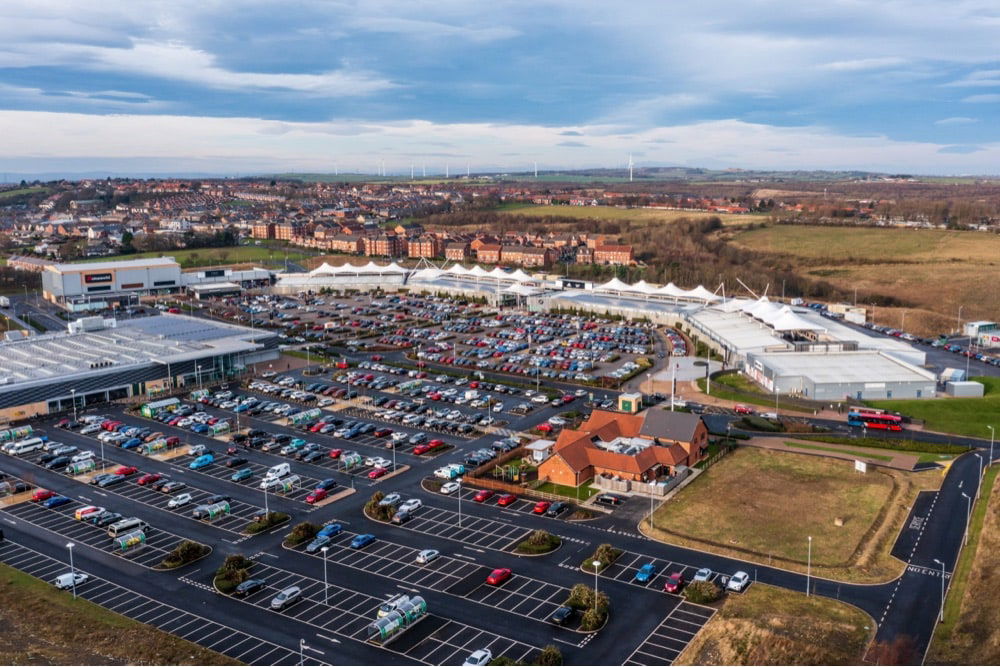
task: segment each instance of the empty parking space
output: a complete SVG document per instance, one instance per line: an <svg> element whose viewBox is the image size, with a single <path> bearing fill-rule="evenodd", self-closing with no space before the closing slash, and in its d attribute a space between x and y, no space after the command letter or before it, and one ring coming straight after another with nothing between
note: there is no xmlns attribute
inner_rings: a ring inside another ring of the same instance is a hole
<svg viewBox="0 0 1000 667"><path fill-rule="evenodd" d="M624 664L629 665L670 665L714 614L714 609L682 601L669 613L657 627L635 650Z"/></svg>
<svg viewBox="0 0 1000 667"><path fill-rule="evenodd" d="M114 554L148 568L156 567L168 553L186 539L162 530L151 524L145 533L145 542L123 550L119 545L117 540L110 537L105 529L74 518L75 510L85 505L75 500L57 507L48 509L39 503L27 502L3 508L4 512L19 520L47 530L80 544L85 544L109 554Z"/></svg>
<svg viewBox="0 0 1000 667"><path fill-rule="evenodd" d="M117 584L91 575L89 580L77 588L77 595L94 603L185 639L196 641L198 637L207 641L197 642L244 664L257 665L292 664L299 662L297 652L258 638L241 631L152 599ZM70 571L67 564L6 539L0 546L0 562L44 581L49 581L58 575Z"/></svg>
<svg viewBox="0 0 1000 667"><path fill-rule="evenodd" d="M530 534L531 530L503 522L464 514L460 517L457 511L425 505L410 521L402 525L402 528L459 542L467 545L509 552Z"/></svg>
<svg viewBox="0 0 1000 667"><path fill-rule="evenodd" d="M352 591L336 585L324 585L323 581L256 561L251 571L251 577L264 579L267 583L262 590L240 599L243 603L270 611L270 602L279 591L291 586L302 588L302 598L283 611L273 611L335 635L362 642L368 641L370 623L376 619L378 607L386 600L363 593ZM429 613L425 618L383 648L429 664L460 664L475 648L492 648L495 657L505 656L515 660L523 660L535 654L537 647Z"/></svg>

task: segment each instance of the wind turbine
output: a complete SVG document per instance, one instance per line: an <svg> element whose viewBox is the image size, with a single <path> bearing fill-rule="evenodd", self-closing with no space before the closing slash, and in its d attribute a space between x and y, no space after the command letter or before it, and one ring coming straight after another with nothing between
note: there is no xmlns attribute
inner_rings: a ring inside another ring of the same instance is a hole
<svg viewBox="0 0 1000 667"><path fill-rule="evenodd" d="M629 181L632 182L633 180L633 170L634 164L631 152L628 161Z"/></svg>
<svg viewBox="0 0 1000 667"><path fill-rule="evenodd" d="M534 178L537 179L538 175L538 169L537 162L538 161L534 162Z"/></svg>

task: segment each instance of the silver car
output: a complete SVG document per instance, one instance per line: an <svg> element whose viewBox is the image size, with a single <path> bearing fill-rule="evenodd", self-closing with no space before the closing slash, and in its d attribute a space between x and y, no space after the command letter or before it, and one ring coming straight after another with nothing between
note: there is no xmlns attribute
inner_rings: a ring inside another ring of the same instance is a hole
<svg viewBox="0 0 1000 667"><path fill-rule="evenodd" d="M284 609L300 599L303 591L297 586L291 586L280 591L270 602L270 609L279 611Z"/></svg>

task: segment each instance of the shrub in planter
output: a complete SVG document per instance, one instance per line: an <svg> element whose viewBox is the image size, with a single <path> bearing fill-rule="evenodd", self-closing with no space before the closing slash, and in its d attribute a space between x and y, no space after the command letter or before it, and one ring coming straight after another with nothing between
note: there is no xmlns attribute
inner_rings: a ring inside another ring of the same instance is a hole
<svg viewBox="0 0 1000 667"><path fill-rule="evenodd" d="M534 661L534 665L551 666L563 665L563 657L560 650L555 646L550 644L544 647Z"/></svg>
<svg viewBox="0 0 1000 667"><path fill-rule="evenodd" d="M301 522L295 526L286 538L286 542L293 546L308 540L312 540L320 529L318 525L308 522Z"/></svg>
<svg viewBox="0 0 1000 667"><path fill-rule="evenodd" d="M209 551L209 547L190 540L186 540L182 542L161 561L160 565L165 568L177 568L194 561L200 558Z"/></svg>

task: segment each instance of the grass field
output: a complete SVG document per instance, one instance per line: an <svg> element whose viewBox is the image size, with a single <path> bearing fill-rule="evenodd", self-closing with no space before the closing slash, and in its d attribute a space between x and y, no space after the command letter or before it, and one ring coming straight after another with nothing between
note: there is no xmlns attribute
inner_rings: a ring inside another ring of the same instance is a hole
<svg viewBox="0 0 1000 667"><path fill-rule="evenodd" d="M995 591L1000 581L1000 496L993 493L999 468L993 467L987 471L984 477L981 500L975 504L970 525L969 543L963 550L953 573L946 601L944 621L937 626L927 657L927 664L978 664L987 665L1000 663L1000 626L995 622L1000 615L1000 600L994 595L984 593Z"/></svg>
<svg viewBox="0 0 1000 667"><path fill-rule="evenodd" d="M873 406L896 411L925 421L925 428L929 430L960 434L987 439L991 438L988 426L993 426L1000 437L1000 377L975 377L971 379L985 384L984 398L949 398L935 399L870 401Z"/></svg>
<svg viewBox="0 0 1000 667"><path fill-rule="evenodd" d="M230 665L241 664L227 657L105 609L81 598L74 600L68 593L57 590L51 585L5 565L0 565L0 597L4 602L0 607L0 650L4 664L57 664L74 665L99 664Z"/></svg>
<svg viewBox="0 0 1000 667"><path fill-rule="evenodd" d="M550 482L547 482L534 489L540 492L554 494L564 496L570 499L575 499L579 498L581 502L600 492L598 489L590 485L584 485L580 487L578 492L576 487L555 484Z"/></svg>
<svg viewBox="0 0 1000 667"><path fill-rule="evenodd" d="M12 190L0 191L0 200L11 198L23 195L27 195L39 193L47 193L52 189L41 186L32 187L20 188Z"/></svg>
<svg viewBox="0 0 1000 667"><path fill-rule="evenodd" d="M864 458L887 462L892 461L893 457L884 455L876 454L869 451L847 450L829 446L806 444L799 442L786 441L784 444L789 447L806 450L812 450L852 455L860 458Z"/></svg>
<svg viewBox="0 0 1000 667"><path fill-rule="evenodd" d="M857 289L859 305L865 305L868 294L891 295L912 307L905 308L875 308L876 322L928 336L957 328L957 304L964 304L963 319L990 319L1000 308L1000 293L994 287L1000 251L1000 235L966 231L773 225L765 228L738 232L731 239L732 243L755 251L792 256L792 269L818 280L824 280L848 292Z"/></svg>
<svg viewBox="0 0 1000 667"><path fill-rule="evenodd" d="M518 215L543 217L548 216L555 216L585 219L647 221L652 222L671 222L680 218L697 219L719 217L725 225L745 224L765 220L766 216L743 214L729 214L692 211L642 209L629 209L605 206L572 206L558 205L552 206L536 205L497 209L500 211Z"/></svg>
<svg viewBox="0 0 1000 667"><path fill-rule="evenodd" d="M655 513L653 536L663 541L805 572L809 535L812 539L812 567L814 574L858 582L884 581L899 573L903 564L889 556L892 541L919 489L940 485L940 473L906 473L882 469L863 475L855 473L851 461L743 447L719 461ZM643 521L642 529L649 534L648 520ZM843 526L836 526L835 519L842 519Z"/></svg>
<svg viewBox="0 0 1000 667"><path fill-rule="evenodd" d="M678 665L850 665L861 664L865 649L875 626L871 619L858 608L832 599L800 593L755 583L742 595L730 596L720 610L706 625L674 663Z"/></svg>
<svg viewBox="0 0 1000 667"><path fill-rule="evenodd" d="M233 246L233 247L186 249L163 252L154 252L138 253L107 258L92 258L81 261L90 262L116 261L158 257L164 256L173 257L184 268L228 264L251 263L266 263L279 264L284 262L286 256L285 249L250 246ZM312 256L299 251L289 250L287 256L289 261L298 263Z"/></svg>

